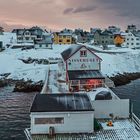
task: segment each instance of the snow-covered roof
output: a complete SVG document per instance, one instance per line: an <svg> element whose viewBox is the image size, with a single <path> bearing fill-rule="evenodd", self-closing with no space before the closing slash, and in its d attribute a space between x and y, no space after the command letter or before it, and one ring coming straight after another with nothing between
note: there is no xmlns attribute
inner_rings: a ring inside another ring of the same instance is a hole
<svg viewBox="0 0 140 140"><path fill-rule="evenodd" d="M83 47L84 47L90 51L95 55L97 55L93 53L92 49L86 46L82 45L80 45L76 44L76 45L71 46L67 49L62 52L61 55L65 62L68 58L69 58L75 53ZM101 58L97 56L100 60L101 60Z"/></svg>

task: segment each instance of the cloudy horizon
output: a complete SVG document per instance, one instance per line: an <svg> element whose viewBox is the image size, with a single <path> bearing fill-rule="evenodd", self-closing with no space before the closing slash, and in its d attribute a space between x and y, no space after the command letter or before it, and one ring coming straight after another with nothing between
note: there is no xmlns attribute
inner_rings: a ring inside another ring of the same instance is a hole
<svg viewBox="0 0 140 140"><path fill-rule="evenodd" d="M0 0L0 14L1 12L0 21L0 26L4 27L5 30L10 30L14 28L24 28L34 26L40 26L45 28L49 30L60 30L66 28L74 29L77 28L82 28L88 31L91 27L96 28L106 28L111 25L113 25L123 28L121 29L126 29L127 24L134 24L140 27L140 21L139 17L140 7L139 9L140 1L138 0L116 0L118 1L112 0L32 0L23 0L25 1L19 0Z"/></svg>

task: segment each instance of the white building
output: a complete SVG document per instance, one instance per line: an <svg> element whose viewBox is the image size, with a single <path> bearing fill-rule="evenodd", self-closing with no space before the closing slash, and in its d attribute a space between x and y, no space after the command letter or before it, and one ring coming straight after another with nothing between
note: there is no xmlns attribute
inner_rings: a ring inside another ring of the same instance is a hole
<svg viewBox="0 0 140 140"><path fill-rule="evenodd" d="M69 85L69 89L70 91L89 90L95 86L102 86L104 77L102 75L100 71L101 63L101 58L99 58L96 54L95 55L91 49L85 46L80 45L76 45L69 48L61 53L63 60L63 61L60 66L60 69L62 74L65 78Z"/></svg>
<svg viewBox="0 0 140 140"><path fill-rule="evenodd" d="M87 94L64 94L60 93L62 94L37 94L35 98L31 107L30 113L31 121L31 134L51 134L50 130L53 128L53 133L57 134L60 133L92 133L94 130L94 111L91 104Z"/></svg>
<svg viewBox="0 0 140 140"><path fill-rule="evenodd" d="M140 34L136 32L131 33L133 32L131 32L127 32L129 33L125 33L125 46L129 48L134 48L132 49L140 48Z"/></svg>

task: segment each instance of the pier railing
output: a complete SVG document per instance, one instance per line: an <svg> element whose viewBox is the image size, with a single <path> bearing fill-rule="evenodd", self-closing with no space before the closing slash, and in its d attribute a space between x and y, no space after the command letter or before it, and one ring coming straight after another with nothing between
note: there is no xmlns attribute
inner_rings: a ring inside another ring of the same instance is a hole
<svg viewBox="0 0 140 140"><path fill-rule="evenodd" d="M134 122L136 129L140 131L140 120L133 112L132 115L132 121Z"/></svg>
<svg viewBox="0 0 140 140"><path fill-rule="evenodd" d="M26 136L27 140L32 140L31 133L30 134L30 129L28 128L27 127L24 131L24 132Z"/></svg>
<svg viewBox="0 0 140 140"><path fill-rule="evenodd" d="M50 72L50 68L49 66L46 72L44 83L43 87L41 91L41 95L42 94L46 93L48 85L49 77Z"/></svg>

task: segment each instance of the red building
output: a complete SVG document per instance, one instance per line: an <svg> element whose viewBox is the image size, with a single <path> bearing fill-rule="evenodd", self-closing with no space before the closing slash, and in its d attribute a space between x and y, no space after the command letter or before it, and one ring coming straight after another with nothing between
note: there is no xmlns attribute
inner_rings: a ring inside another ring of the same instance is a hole
<svg viewBox="0 0 140 140"><path fill-rule="evenodd" d="M100 71L101 67L101 58L96 55L92 50L91 48L81 45L75 45L77 46L72 46L66 50L61 53L63 60L62 64L63 68L63 70L65 73L66 82L69 84L69 90L72 91L87 90L91 90L96 87L102 86L103 82L104 82L104 78Z"/></svg>

